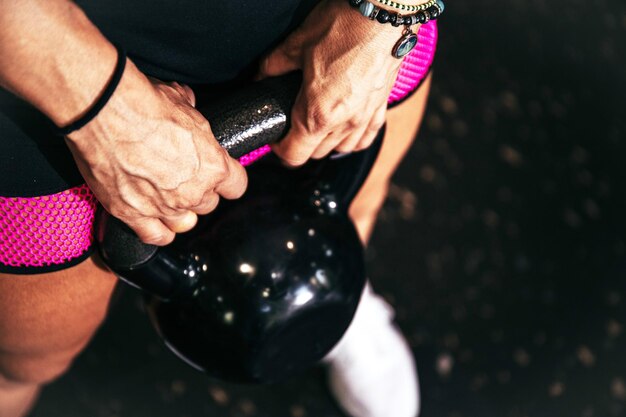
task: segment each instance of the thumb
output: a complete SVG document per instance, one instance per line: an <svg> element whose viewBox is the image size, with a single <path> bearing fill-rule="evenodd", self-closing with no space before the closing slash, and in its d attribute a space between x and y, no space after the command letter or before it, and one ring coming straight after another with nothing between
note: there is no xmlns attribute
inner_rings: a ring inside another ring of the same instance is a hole
<svg viewBox="0 0 626 417"><path fill-rule="evenodd" d="M256 80L260 80L269 77L277 76L291 72L300 68L300 57L299 48L294 48L286 41L280 45L264 58L262 60L259 66L259 71L256 77Z"/></svg>

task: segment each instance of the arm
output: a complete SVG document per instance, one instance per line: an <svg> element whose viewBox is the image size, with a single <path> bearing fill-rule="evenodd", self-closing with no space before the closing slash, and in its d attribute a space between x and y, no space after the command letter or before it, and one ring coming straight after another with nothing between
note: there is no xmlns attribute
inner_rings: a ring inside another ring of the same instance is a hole
<svg viewBox="0 0 626 417"><path fill-rule="evenodd" d="M9 0L0 0L0 85L33 104L58 125L65 125L77 117L95 101L113 70L116 58L115 48L108 42L76 5L69 1L43 1L21 0L17 2ZM129 72L138 72L134 67Z"/></svg>
<svg viewBox="0 0 626 417"><path fill-rule="evenodd" d="M66 141L85 180L104 207L131 227L146 243L168 244L176 233L188 230L195 225L198 215L214 210L220 197L238 198L246 187L245 170L221 149L212 135L209 124L194 108L194 96L191 90L176 83L164 83L146 77L128 60L125 72L114 94L97 117L81 129L69 135ZM116 51L78 7L68 0L0 0L0 85L34 105L60 127L79 118L95 101L109 80L116 62Z"/></svg>

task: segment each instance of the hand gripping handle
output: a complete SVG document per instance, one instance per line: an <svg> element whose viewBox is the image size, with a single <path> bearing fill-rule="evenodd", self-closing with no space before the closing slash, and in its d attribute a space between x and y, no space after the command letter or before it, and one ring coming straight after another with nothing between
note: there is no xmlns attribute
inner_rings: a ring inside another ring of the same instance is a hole
<svg viewBox="0 0 626 417"><path fill-rule="evenodd" d="M229 91L226 95L212 99L209 103L198 105L198 110L210 121L212 131L219 144L234 158L238 158L264 145L276 142L285 136L290 126L291 111L301 84L301 73L295 72L283 76L270 78L246 85L240 89ZM97 234L101 255L109 267L115 271L131 270L148 261L157 251L159 247L143 243L129 227L103 210L98 217Z"/></svg>

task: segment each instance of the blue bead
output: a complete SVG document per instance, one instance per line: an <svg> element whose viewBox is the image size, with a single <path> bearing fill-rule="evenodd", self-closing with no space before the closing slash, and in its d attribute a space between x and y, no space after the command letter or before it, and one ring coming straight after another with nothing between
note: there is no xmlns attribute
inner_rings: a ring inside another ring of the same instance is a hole
<svg viewBox="0 0 626 417"><path fill-rule="evenodd" d="M445 10L445 6L442 0L436 0L437 6L438 6L440 10L440 15Z"/></svg>
<svg viewBox="0 0 626 417"><path fill-rule="evenodd" d="M371 3L367 1L364 1L359 7L360 13L364 16L369 18L374 10L375 6Z"/></svg>

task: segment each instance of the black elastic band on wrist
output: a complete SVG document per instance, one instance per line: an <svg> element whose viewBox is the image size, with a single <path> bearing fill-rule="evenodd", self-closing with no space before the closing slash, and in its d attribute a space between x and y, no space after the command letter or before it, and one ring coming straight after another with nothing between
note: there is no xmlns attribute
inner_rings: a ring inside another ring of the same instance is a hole
<svg viewBox="0 0 626 417"><path fill-rule="evenodd" d="M126 64L126 53L124 49L116 45L115 45L117 52L117 62L113 73L106 87L99 97L91 107L78 119L66 126L62 127L55 127L55 134L62 136L66 136L75 131L83 127L96 117L98 113L102 110L109 100L118 86L124 72Z"/></svg>

